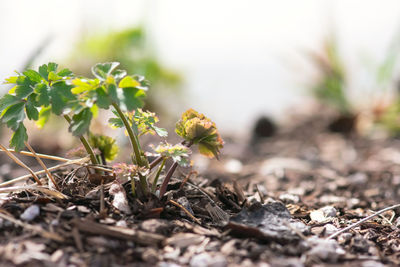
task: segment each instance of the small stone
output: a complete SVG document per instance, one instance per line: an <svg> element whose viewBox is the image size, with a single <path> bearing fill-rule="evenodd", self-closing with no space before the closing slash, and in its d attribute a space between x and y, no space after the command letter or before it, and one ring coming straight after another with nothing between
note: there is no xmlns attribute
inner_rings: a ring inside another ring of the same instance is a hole
<svg viewBox="0 0 400 267"><path fill-rule="evenodd" d="M312 245L311 249L307 254L312 257L316 257L324 261L326 261L334 263L338 261L344 254L345 256L345 251L340 247L336 241L331 239L328 240L320 238L312 237L309 240Z"/></svg>
<svg viewBox="0 0 400 267"><path fill-rule="evenodd" d="M242 172L243 166L242 162L236 159L229 159L224 165L225 170L230 173L235 174Z"/></svg>
<svg viewBox="0 0 400 267"><path fill-rule="evenodd" d="M350 241L352 237L352 234L350 233L342 233L344 234L340 234L338 237L338 243L340 244L344 244Z"/></svg>
<svg viewBox="0 0 400 267"><path fill-rule="evenodd" d="M31 221L35 219L40 213L40 209L38 205L33 205L29 207L20 215L20 218L25 221Z"/></svg>
<svg viewBox="0 0 400 267"><path fill-rule="evenodd" d="M310 215L309 215L312 221L319 222L323 222L327 219L324 214L323 211L319 210L312 210L314 211L310 212Z"/></svg>
<svg viewBox="0 0 400 267"><path fill-rule="evenodd" d="M322 211L326 217L336 217L337 210L332 206L326 206L324 207L319 210L323 210Z"/></svg>
<svg viewBox="0 0 400 267"><path fill-rule="evenodd" d="M213 256L208 253L200 253L202 254L195 255L190 261L189 265L192 267L201 267L205 266L212 267L223 267L227 266L227 262L225 258L221 255L219 255Z"/></svg>
<svg viewBox="0 0 400 267"><path fill-rule="evenodd" d="M121 227L127 227L127 225L126 221L122 220L116 222L116 226Z"/></svg>
<svg viewBox="0 0 400 267"><path fill-rule="evenodd" d="M299 196L293 194L289 194L285 193L279 196L279 199L286 204L295 204L299 202L300 200Z"/></svg>
<svg viewBox="0 0 400 267"><path fill-rule="evenodd" d="M337 227L336 227L332 224L327 224L324 226L325 232L325 236L329 236L337 232L338 231Z"/></svg>

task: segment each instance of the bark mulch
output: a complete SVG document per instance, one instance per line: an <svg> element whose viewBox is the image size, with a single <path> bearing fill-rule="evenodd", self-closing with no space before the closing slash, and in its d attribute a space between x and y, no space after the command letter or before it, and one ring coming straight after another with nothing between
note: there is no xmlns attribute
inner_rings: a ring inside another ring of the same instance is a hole
<svg viewBox="0 0 400 267"><path fill-rule="evenodd" d="M166 198L161 201L155 195L142 201L130 196L130 183L118 183L112 180L100 185L88 176L87 168L58 170L54 174L65 197L29 189L0 194L0 261L2 266L168 266L400 266L400 207L388 210L330 239L338 231L382 209L400 203L400 141L395 139L375 139L332 133L326 130L325 120L314 118L299 122L290 128L281 129L271 137L254 140L248 145L232 141L227 142L222 161L216 162L195 156L197 173L187 169L179 170L169 186ZM11 169L3 163L2 170Z"/></svg>

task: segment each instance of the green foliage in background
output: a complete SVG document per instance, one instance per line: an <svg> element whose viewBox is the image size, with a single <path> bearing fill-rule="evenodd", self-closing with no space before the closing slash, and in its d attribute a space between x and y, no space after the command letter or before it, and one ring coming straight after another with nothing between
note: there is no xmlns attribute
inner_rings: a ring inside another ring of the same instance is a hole
<svg viewBox="0 0 400 267"><path fill-rule="evenodd" d="M318 68L320 76L311 88L313 95L320 101L334 108L343 114L350 113L352 109L349 101L346 95L346 74L342 60L338 52L338 48L335 39L332 37L326 40L324 44L323 50L321 55L313 55L313 61Z"/></svg>
<svg viewBox="0 0 400 267"><path fill-rule="evenodd" d="M71 64L69 64L74 71L86 75L88 68L97 62L117 61L120 62L122 68L127 70L130 73L135 73L146 77L147 80L151 81L152 89L148 94L146 104L146 108L160 112L166 112L167 110L163 98L164 95L178 95L180 90L180 85L182 80L181 76L177 72L162 65L152 49L152 46L143 27L136 27L120 31L113 32L106 34L87 35L83 36L77 45L71 57Z"/></svg>

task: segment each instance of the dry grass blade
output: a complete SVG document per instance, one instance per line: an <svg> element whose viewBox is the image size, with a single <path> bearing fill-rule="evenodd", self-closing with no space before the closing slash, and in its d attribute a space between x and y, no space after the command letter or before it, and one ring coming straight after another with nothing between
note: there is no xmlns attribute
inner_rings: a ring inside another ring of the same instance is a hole
<svg viewBox="0 0 400 267"><path fill-rule="evenodd" d="M70 159L49 155L44 154L36 153L37 156L41 158L58 161L61 161L66 162L70 161ZM20 151L18 152L13 149L8 149L6 150L13 153L17 153L25 156L29 156L33 157L34 156L32 152L24 151ZM6 152L5 151L5 150L1 149L0 151Z"/></svg>
<svg viewBox="0 0 400 267"><path fill-rule="evenodd" d="M327 237L327 239L332 239L345 232L361 224L366 221L370 220L370 219L379 215L387 211L395 209L400 207L400 204L396 204L396 205L391 206L383 209L353 224L340 230L333 234Z"/></svg>
<svg viewBox="0 0 400 267"><path fill-rule="evenodd" d="M192 215L185 207L178 203L173 200L169 200L170 203L174 205L183 210L185 214L186 214L194 221L199 224L201 224L201 221Z"/></svg>
<svg viewBox="0 0 400 267"><path fill-rule="evenodd" d="M41 166L57 190L60 191L60 189L57 184L53 176L46 166L40 158L29 144L28 142L25 142L26 147L29 149L37 161Z"/></svg>
<svg viewBox="0 0 400 267"><path fill-rule="evenodd" d="M0 144L0 148L16 163L27 170L29 172L30 172L33 177L37 183L37 184L42 185L39 179L33 170L31 169L14 155L5 148L2 144Z"/></svg>
<svg viewBox="0 0 400 267"><path fill-rule="evenodd" d="M29 185L31 186L16 186L12 187L0 188L0 193L7 193L21 191L29 190L38 191L53 197L60 199L68 199L69 197L65 195L58 191L52 190L46 187L44 187L33 185Z"/></svg>
<svg viewBox="0 0 400 267"><path fill-rule="evenodd" d="M49 171L53 171L67 166L75 164L76 165L84 165L88 160L89 162L89 157L84 157L86 158L83 158L75 160L71 160L67 162L57 165L53 167L48 168ZM8 186L15 183L27 180L28 179L32 176L30 175L24 175L2 183L0 183L0 188L3 187ZM39 175L45 173L45 172L46 171L42 170L34 173L37 175Z"/></svg>
<svg viewBox="0 0 400 267"><path fill-rule="evenodd" d="M63 242L64 238L61 236L55 233L49 232L45 230L43 230L40 226L36 226L28 224L14 218L10 215L6 214L4 211L0 210L0 218L7 220L11 222L16 225L23 227L23 228L34 232L38 234L47 239L51 239L59 242Z"/></svg>

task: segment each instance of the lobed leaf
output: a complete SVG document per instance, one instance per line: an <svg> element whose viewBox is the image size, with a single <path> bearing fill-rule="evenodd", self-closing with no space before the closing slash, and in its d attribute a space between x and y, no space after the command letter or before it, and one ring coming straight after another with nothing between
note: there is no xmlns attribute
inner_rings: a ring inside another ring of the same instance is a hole
<svg viewBox="0 0 400 267"><path fill-rule="evenodd" d="M25 146L25 141L29 140L28 139L25 126L21 123L20 122L19 126L13 134L11 139L10 142L10 147L14 148L17 151L21 151Z"/></svg>
<svg viewBox="0 0 400 267"><path fill-rule="evenodd" d="M84 108L83 110L73 116L72 119L69 129L69 131L73 133L72 134L76 136L80 136L86 133L89 129L90 123L93 116L92 112L91 112L90 108Z"/></svg>

